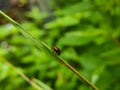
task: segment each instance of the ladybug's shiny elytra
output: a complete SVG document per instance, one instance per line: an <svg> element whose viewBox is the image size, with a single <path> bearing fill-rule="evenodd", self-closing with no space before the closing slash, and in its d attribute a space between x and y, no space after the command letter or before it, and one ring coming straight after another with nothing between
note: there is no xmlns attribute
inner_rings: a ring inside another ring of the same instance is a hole
<svg viewBox="0 0 120 90"><path fill-rule="evenodd" d="M52 49L57 53L55 54L60 55L61 53L60 49L55 46L52 47Z"/></svg>

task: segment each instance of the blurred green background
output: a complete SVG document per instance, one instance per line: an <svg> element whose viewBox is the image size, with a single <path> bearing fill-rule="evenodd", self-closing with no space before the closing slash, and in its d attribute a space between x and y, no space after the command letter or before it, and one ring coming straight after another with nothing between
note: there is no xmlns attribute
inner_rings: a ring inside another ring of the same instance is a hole
<svg viewBox="0 0 120 90"><path fill-rule="evenodd" d="M2 10L15 20L19 22L34 36L45 42L49 47L56 46L60 48L61 52L60 57L64 58L67 62L75 68L84 76L101 90L120 90L120 1L118 0L9 0L9 3L5 4L3 5L3 2L0 3L4 7L0 7ZM39 52L36 47L32 44L32 42L27 39L13 26L0 16L0 90L36 90L32 86L25 81L15 70L8 65L2 62L2 58L14 65L15 67L20 69L25 75L31 79L36 78L44 83L48 86L55 90L92 90L87 86L73 73L65 67L59 63L55 61L50 58L42 51Z"/></svg>

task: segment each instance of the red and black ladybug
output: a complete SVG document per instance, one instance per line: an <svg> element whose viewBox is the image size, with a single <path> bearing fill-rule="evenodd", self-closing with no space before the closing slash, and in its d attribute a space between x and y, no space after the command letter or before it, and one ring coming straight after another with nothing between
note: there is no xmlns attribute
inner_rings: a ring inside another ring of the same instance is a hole
<svg viewBox="0 0 120 90"><path fill-rule="evenodd" d="M57 55L60 55L61 53L60 49L58 47L54 46L53 45L52 50L56 52Z"/></svg>

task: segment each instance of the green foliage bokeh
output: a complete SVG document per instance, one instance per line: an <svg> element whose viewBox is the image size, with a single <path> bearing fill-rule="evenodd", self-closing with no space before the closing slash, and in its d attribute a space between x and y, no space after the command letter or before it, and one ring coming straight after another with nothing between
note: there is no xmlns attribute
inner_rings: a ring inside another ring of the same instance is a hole
<svg viewBox="0 0 120 90"><path fill-rule="evenodd" d="M33 22L27 21L22 22L22 25L27 28L32 35L38 38L46 43L50 47L55 45L61 49L61 57L62 57L75 68L90 81L96 85L100 90L120 90L120 61L120 0L91 0L71 0L67 1L63 0L59 0L59 2L56 0L52 0L52 5L55 10L54 13L55 19L49 22L44 24L44 28L39 27L45 17L50 15L43 14L34 6L31 11L25 13L26 17L32 18ZM76 77L73 73L63 66L53 60L46 55L43 51L39 52L33 45L31 42L22 36L18 30L10 24L5 25L0 25L0 55L4 56L7 60L17 67L21 69L30 79L34 77L41 81L42 81L55 90L89 90L89 88ZM35 90L31 86L20 77L17 73L8 66L1 62L0 63L0 90Z"/></svg>

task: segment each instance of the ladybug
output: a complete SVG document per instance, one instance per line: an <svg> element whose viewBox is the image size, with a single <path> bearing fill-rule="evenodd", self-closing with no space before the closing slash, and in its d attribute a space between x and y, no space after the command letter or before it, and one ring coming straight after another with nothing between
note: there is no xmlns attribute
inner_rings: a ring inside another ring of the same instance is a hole
<svg viewBox="0 0 120 90"><path fill-rule="evenodd" d="M60 49L58 47L54 46L53 45L52 50L56 52L57 55L60 55L61 53Z"/></svg>

